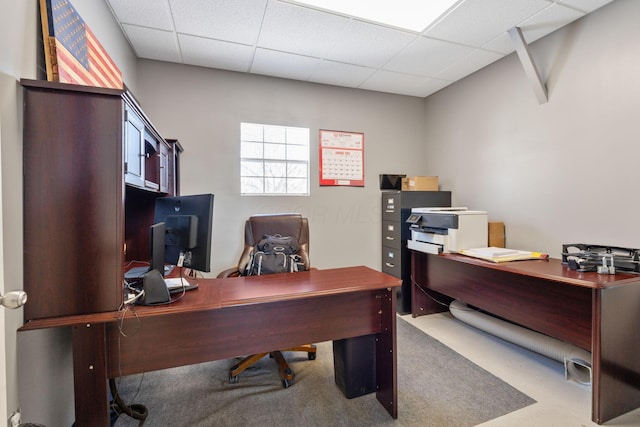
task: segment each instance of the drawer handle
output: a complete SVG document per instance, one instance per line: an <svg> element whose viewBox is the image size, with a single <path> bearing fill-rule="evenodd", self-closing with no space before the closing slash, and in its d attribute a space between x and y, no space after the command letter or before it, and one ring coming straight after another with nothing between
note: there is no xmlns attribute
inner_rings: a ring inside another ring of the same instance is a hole
<svg viewBox="0 0 640 427"><path fill-rule="evenodd" d="M386 236L386 239L389 240L395 240L395 238L394 237Z"/></svg>
<svg viewBox="0 0 640 427"><path fill-rule="evenodd" d="M393 268L394 266L395 268L395 264L390 263L386 262L388 263L385 263L387 267Z"/></svg>

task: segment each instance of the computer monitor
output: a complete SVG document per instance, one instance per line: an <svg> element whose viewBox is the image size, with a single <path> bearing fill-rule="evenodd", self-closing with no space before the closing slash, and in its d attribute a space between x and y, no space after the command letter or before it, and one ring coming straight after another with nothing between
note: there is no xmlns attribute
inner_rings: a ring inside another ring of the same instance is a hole
<svg viewBox="0 0 640 427"><path fill-rule="evenodd" d="M157 198L155 203L154 224L164 223L164 259L167 264L179 265L179 258L183 257L182 266L196 270L206 272L210 272L211 240L213 220L213 208L214 194L193 195Z"/></svg>

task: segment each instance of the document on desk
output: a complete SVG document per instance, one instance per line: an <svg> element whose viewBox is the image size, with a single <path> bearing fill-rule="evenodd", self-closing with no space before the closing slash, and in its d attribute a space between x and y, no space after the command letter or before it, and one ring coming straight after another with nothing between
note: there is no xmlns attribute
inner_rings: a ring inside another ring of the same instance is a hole
<svg viewBox="0 0 640 427"><path fill-rule="evenodd" d="M483 248L477 248L462 250L458 253L472 257L491 261L497 263L521 260L544 259L548 259L548 254L539 252L518 250L505 248L491 247L485 247Z"/></svg>

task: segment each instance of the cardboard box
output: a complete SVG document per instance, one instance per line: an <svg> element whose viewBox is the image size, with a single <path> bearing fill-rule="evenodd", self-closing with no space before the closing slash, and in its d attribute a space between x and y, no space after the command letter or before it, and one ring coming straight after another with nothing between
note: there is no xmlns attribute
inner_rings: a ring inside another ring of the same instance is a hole
<svg viewBox="0 0 640 427"><path fill-rule="evenodd" d="M438 191L438 176L414 176L412 177L407 177L402 179L402 191Z"/></svg>
<svg viewBox="0 0 640 427"><path fill-rule="evenodd" d="M505 248L505 226L503 222L488 222L488 247L496 247Z"/></svg>

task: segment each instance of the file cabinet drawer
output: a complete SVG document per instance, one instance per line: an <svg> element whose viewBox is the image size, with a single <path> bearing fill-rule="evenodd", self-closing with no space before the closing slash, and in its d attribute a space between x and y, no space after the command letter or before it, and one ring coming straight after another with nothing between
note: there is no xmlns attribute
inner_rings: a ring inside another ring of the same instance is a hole
<svg viewBox="0 0 640 427"><path fill-rule="evenodd" d="M382 245L394 248L401 248L401 224L397 221L383 221L382 226Z"/></svg>
<svg viewBox="0 0 640 427"><path fill-rule="evenodd" d="M402 269L401 256L401 249L393 248L382 246L382 271L395 277L401 278Z"/></svg>
<svg viewBox="0 0 640 427"><path fill-rule="evenodd" d="M393 220L398 221L400 218L401 201L401 197L400 192L382 192L382 220Z"/></svg>

